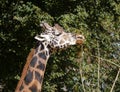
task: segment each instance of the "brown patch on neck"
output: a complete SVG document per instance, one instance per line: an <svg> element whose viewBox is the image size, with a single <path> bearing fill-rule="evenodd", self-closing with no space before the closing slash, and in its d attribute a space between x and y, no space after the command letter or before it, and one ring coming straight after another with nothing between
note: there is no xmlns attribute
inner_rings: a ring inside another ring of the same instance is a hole
<svg viewBox="0 0 120 92"><path fill-rule="evenodd" d="M15 90L15 92L19 92L19 90L26 75L28 67L30 63L30 61L31 61L33 56L35 52L35 49L31 49L31 51L28 56L27 59L27 61L23 69L23 71L21 75L21 77L19 81Z"/></svg>

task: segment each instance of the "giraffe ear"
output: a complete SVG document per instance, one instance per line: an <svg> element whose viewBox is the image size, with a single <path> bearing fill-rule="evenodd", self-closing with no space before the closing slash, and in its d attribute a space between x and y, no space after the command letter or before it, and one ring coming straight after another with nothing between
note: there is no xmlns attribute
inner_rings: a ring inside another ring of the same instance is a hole
<svg viewBox="0 0 120 92"><path fill-rule="evenodd" d="M52 30L52 28L48 23L44 22L43 22L39 25L45 30Z"/></svg>
<svg viewBox="0 0 120 92"><path fill-rule="evenodd" d="M45 40L41 37L39 36L41 35L38 35L34 37L34 38L39 41L43 41Z"/></svg>
<svg viewBox="0 0 120 92"><path fill-rule="evenodd" d="M54 28L55 28L61 32L65 31L64 30L60 25L56 24L55 23Z"/></svg>

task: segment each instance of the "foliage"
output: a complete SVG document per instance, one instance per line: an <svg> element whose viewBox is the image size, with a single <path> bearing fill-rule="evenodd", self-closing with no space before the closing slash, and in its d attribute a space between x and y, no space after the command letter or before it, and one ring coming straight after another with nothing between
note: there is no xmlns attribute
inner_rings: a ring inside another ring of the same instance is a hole
<svg viewBox="0 0 120 92"><path fill-rule="evenodd" d="M18 81L17 78L19 78L27 56L30 50L35 44L34 36L42 31L41 30L39 25L41 21L46 21L52 25L54 23L58 23L62 26L69 32L80 33L84 35L86 39L85 45L81 46L74 46L64 50L60 51L57 53L52 54L48 62L45 75L43 86L43 92L84 92L93 92L93 91L97 92L101 91L108 92L110 91L118 71L120 67L120 26L120 0L44 0L36 1L28 0L30 1L24 0L25 1L19 0L1 0L0 3L1 12L0 21L0 53L0 83L3 87L3 92L13 92L15 88ZM120 92L120 79L118 77L113 90L116 92Z"/></svg>

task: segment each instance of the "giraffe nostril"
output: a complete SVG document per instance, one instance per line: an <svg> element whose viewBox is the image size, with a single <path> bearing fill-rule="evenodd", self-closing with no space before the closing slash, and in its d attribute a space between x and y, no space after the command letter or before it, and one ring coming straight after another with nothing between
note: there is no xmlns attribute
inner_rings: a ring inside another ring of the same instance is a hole
<svg viewBox="0 0 120 92"><path fill-rule="evenodd" d="M80 39L84 40L85 39L84 36L77 36L78 39Z"/></svg>

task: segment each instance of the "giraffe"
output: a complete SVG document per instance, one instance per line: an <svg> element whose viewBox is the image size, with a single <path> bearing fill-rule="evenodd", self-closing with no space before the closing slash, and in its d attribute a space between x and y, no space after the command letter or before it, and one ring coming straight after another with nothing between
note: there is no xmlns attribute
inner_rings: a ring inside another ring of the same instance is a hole
<svg viewBox="0 0 120 92"><path fill-rule="evenodd" d="M53 26L47 25L49 24L44 22L39 25L45 30L39 35L35 36L36 41L37 39L37 44L35 48L30 52L28 57L27 60L26 65L24 67L20 80L17 85L15 92L41 92L42 84L46 67L47 62L50 56L55 49L60 49L65 48L69 46L79 44L83 44L83 43L85 39L83 35L76 34L70 33L65 32L63 28L57 24L55 24L55 26L51 27Z"/></svg>

